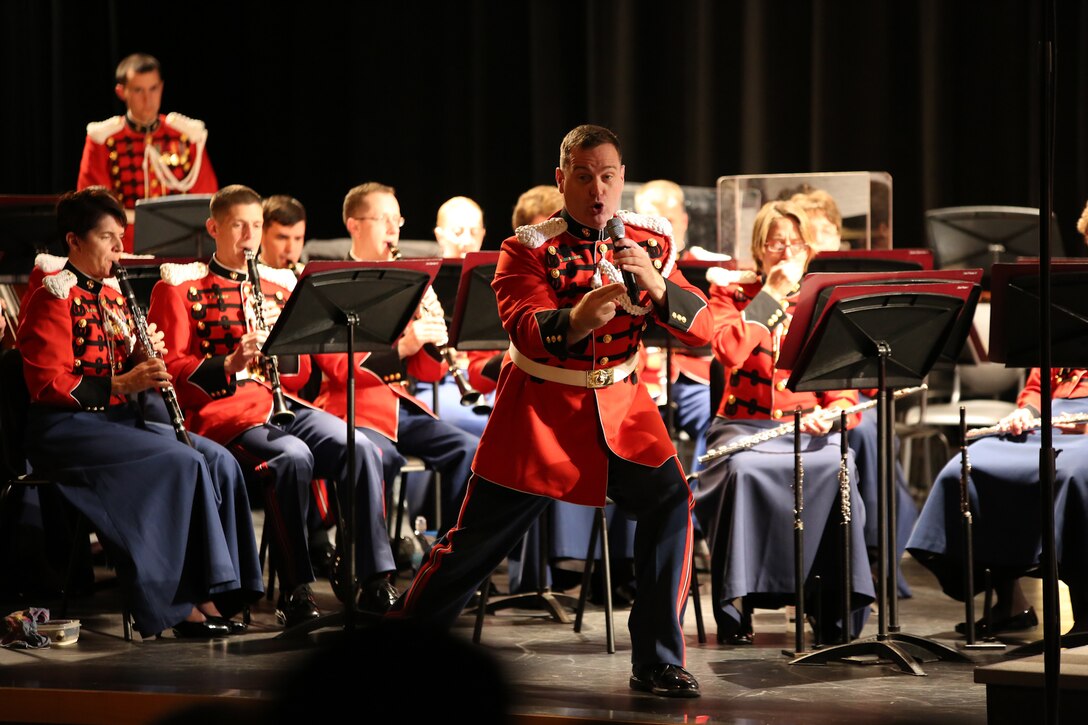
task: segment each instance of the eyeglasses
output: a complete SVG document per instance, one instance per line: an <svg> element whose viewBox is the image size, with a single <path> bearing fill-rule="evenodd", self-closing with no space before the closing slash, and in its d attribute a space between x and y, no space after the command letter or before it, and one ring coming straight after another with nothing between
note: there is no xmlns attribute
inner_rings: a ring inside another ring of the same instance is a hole
<svg viewBox="0 0 1088 725"><path fill-rule="evenodd" d="M803 240L788 245L785 241L779 240L768 240L764 246L765 250L772 253L783 253L788 246L793 254L798 254L808 246Z"/></svg>
<svg viewBox="0 0 1088 725"><path fill-rule="evenodd" d="M394 226L402 229L405 223L405 219L403 216L395 217L388 215L383 215L381 216L370 216L352 217L353 219L360 220L372 221Z"/></svg>

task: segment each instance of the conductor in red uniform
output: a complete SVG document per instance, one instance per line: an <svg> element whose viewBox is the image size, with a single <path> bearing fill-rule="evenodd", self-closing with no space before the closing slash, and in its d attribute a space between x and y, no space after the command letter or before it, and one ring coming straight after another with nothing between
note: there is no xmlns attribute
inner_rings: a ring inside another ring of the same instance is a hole
<svg viewBox="0 0 1088 725"><path fill-rule="evenodd" d="M503 243L494 283L500 316L511 339L511 361L501 370L493 412L482 437L458 522L429 552L410 588L394 608L394 616L414 616L448 625L454 621L482 580L493 570L552 499L594 506L604 506L606 494L638 524L634 551L639 594L628 619L632 646L632 689L677 697L699 696L698 681L686 670L682 615L689 586L692 538L690 490L658 411L634 373L642 333L651 324L661 325L684 344L705 345L714 327L705 297L676 270L673 245L656 218L620 213L626 240L614 244L603 229L616 214L625 179L618 138L605 127L582 125L568 133L561 145L556 179L565 208L541 224L523 228ZM640 288L637 303L629 299L620 271L632 272Z"/></svg>

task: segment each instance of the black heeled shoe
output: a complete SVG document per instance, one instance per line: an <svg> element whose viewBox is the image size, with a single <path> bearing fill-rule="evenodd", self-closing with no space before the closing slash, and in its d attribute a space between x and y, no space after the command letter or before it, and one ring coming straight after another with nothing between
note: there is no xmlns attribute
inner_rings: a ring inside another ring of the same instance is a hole
<svg viewBox="0 0 1088 725"><path fill-rule="evenodd" d="M730 625L723 626L719 626L717 634L717 638L718 644L738 646L745 646L754 644L754 630L751 613L744 611L741 615L741 620Z"/></svg>
<svg viewBox="0 0 1088 725"><path fill-rule="evenodd" d="M186 620L178 623L172 628L175 637L179 638L202 639L209 639L228 636L230 633L229 628L224 624L214 622L207 618L205 621L190 621Z"/></svg>
<svg viewBox="0 0 1088 725"><path fill-rule="evenodd" d="M219 616L205 615L207 621L227 627L228 635L239 635L245 633L249 627L246 623Z"/></svg>
<svg viewBox="0 0 1088 725"><path fill-rule="evenodd" d="M979 619L975 625L976 636L985 636L989 634L996 634L1006 632L1013 632L1029 630L1038 626L1038 619L1033 607L1029 607L1027 610L996 620L992 624L992 633L987 626L985 619ZM960 622L955 627L955 632L966 635L966 623Z"/></svg>

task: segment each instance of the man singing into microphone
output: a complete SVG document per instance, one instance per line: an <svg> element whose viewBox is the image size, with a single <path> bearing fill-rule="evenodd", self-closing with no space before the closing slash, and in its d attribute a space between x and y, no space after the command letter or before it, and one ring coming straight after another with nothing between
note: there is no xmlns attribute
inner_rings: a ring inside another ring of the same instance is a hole
<svg viewBox="0 0 1088 725"><path fill-rule="evenodd" d="M689 585L692 538L689 490L675 450L652 400L633 374L642 332L656 323L686 345L706 345L714 325L704 296L677 271L671 240L661 219L621 213L622 242L610 239L604 228L615 217L625 178L618 138L605 127L582 125L569 132L561 143L556 179L565 207L557 216L522 229L503 243L494 281L500 316L511 339L511 360L500 373L495 405L473 464L473 473L457 525L433 547L408 591L389 616L413 616L450 626L476 590L552 499L593 506L604 506L606 495L638 523L634 550L638 593L629 618L632 647L631 689L672 697L698 697L698 681L686 670L682 615ZM621 279L628 272L640 288L637 302L633 304Z"/></svg>

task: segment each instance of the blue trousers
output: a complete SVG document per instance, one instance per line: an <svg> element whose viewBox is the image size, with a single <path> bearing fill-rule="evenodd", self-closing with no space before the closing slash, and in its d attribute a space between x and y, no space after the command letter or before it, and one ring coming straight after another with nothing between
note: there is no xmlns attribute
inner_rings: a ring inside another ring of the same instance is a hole
<svg viewBox="0 0 1088 725"><path fill-rule="evenodd" d="M236 437L229 447L248 467L251 481L266 487L266 517L270 516L278 570L285 593L315 580L308 553L308 534L307 519L312 497L310 487L312 478L340 481L339 498L345 499L344 481L354 486L355 510L356 574L361 581L396 570L386 529L380 452L359 430L355 437L355 469L353 479L347 471L347 432L345 422L330 414L291 402L296 418L282 427L266 424L251 429Z"/></svg>
<svg viewBox="0 0 1088 725"><path fill-rule="evenodd" d="M684 665L685 655L682 619L689 586L692 539L690 491L675 457L656 469L630 463L609 453L608 495L624 513L638 521L634 551L638 595L629 615L629 627L632 643L632 662L635 667L664 663ZM473 475L457 523L428 553L408 591L400 598L391 615L416 617L447 627L455 621L483 580L493 571L553 499L504 488Z"/></svg>
<svg viewBox="0 0 1088 725"><path fill-rule="evenodd" d="M398 424L398 439L396 443L370 429L361 429L381 452L384 476L387 483L391 483L399 472L405 460L402 454L420 457L432 469L440 474L442 521L432 522L440 534L446 531L455 521L471 471L471 463L479 442L478 438L442 420L436 420L412 404L401 404ZM407 497L409 512L413 515L423 511L428 473L406 475L408 488Z"/></svg>

